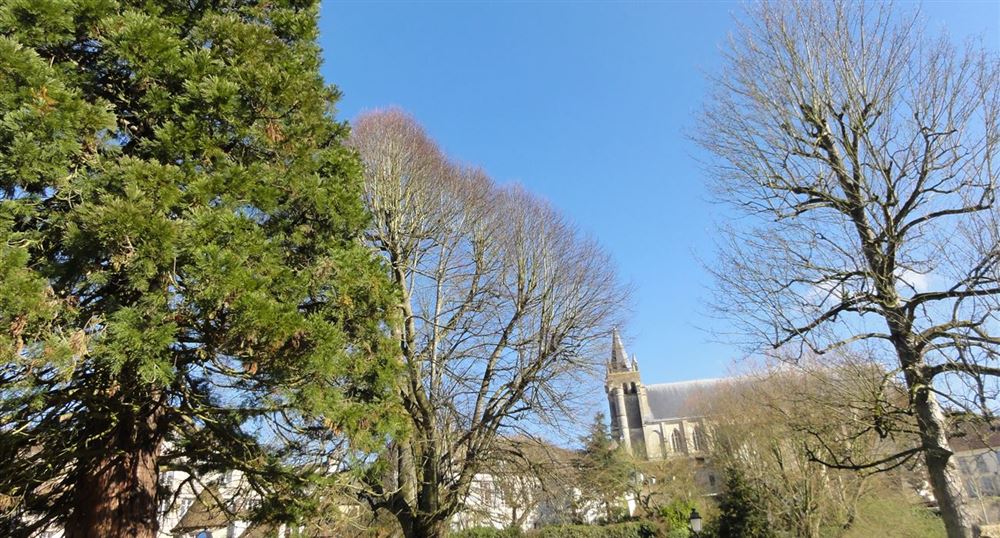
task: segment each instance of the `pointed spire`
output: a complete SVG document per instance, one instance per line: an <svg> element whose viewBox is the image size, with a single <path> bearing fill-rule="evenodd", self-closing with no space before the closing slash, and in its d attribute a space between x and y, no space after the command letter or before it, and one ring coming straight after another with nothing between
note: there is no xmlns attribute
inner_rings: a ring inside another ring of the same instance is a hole
<svg viewBox="0 0 1000 538"><path fill-rule="evenodd" d="M625 349L619 334L617 327L614 327L612 333L613 340L612 347L612 352L610 364L612 368L622 368L628 370L630 367Z"/></svg>

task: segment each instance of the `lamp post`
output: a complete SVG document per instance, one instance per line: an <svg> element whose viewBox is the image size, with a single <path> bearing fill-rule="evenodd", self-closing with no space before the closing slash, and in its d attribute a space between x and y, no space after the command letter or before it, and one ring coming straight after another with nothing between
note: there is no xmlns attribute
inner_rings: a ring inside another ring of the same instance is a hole
<svg viewBox="0 0 1000 538"><path fill-rule="evenodd" d="M696 508L692 508L692 510L689 519L690 528L696 538L699 537L702 529L702 519Z"/></svg>

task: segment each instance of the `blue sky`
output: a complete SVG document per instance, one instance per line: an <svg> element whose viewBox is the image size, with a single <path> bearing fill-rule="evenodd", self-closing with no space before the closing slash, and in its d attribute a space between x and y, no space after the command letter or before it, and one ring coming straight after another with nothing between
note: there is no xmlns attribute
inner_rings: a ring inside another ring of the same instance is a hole
<svg viewBox="0 0 1000 538"><path fill-rule="evenodd" d="M698 150L683 135L692 128L706 90L705 74L719 67L719 49L741 8L736 2L364 2L326 1L322 8L321 37L325 61L323 75L344 92L338 115L350 121L361 111L395 105L410 111L453 159L483 167L499 182L518 182L550 201L611 252L621 276L636 289L625 332L627 349L637 354L644 381L655 383L726 375L741 352L733 346L713 342L707 331L719 323L706 316L709 280L702 266L712 260L713 222L726 218L721 209L707 201L703 173L695 160ZM1000 1L959 1L922 3L921 10L932 30L946 30L958 41L979 33L990 47L1000 50ZM916 3L897 2L899 9L915 9Z"/></svg>

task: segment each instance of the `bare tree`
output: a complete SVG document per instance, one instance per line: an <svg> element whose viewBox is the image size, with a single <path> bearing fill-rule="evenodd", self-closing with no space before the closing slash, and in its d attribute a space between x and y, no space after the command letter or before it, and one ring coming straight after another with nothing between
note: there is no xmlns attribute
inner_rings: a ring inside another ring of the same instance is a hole
<svg viewBox="0 0 1000 538"><path fill-rule="evenodd" d="M845 1L756 2L729 44L725 67L707 106L696 138L715 158L711 165L717 194L742 216L721 230L717 307L736 321L751 347L781 348L784 354L851 348L883 361L903 378L920 433L919 451L926 460L934 492L951 538L970 536L972 528L963 507L959 478L949 445L941 400L988 413L1000 368L996 367L1000 247L996 205L1000 94L997 56L971 45L960 52L945 39L923 39L916 16L902 18L885 3L865 4ZM887 462L829 462L832 466L877 469ZM906 449L896 457L911 458L915 452Z"/></svg>
<svg viewBox="0 0 1000 538"><path fill-rule="evenodd" d="M818 461L818 455L833 454L856 461L871 461L895 452L898 446L912 443L912 429L895 423L892 438L882 437L880 428L892 413L886 412L880 419L872 420L872 409L888 410L906 396L906 390L887 379L885 371L870 362L845 357L833 363L803 359L793 369L782 363L773 362L735 380L729 388L703 403L704 413L713 417L712 446L712 463L728 473L738 472L752 489L755 508L768 517L770 528L784 530L800 537L815 537L824 534L823 529L849 529L855 520L861 501L879 491L896 479L899 475L875 477L850 470L832 469ZM911 497L916 497L916 487L909 492Z"/></svg>
<svg viewBox="0 0 1000 538"><path fill-rule="evenodd" d="M561 420L583 384L578 377L590 375L624 298L608 258L592 241L584 239L552 209L519 188L499 188L482 171L452 164L409 116L397 110L368 113L356 122L353 139L365 166L366 200L374 219L369 236L372 245L384 255L400 293L399 307L404 321L396 334L406 379L399 391L409 418L409 435L392 443L392 478L376 486L369 498L373 505L395 514L407 536L441 536L466 496L474 475L484 469L499 437L526 431L557 417Z"/></svg>

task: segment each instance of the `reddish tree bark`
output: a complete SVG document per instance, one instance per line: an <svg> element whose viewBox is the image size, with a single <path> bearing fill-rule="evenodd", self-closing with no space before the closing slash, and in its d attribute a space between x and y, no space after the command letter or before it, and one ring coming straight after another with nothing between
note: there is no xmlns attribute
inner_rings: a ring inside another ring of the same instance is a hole
<svg viewBox="0 0 1000 538"><path fill-rule="evenodd" d="M67 538L155 538L158 528L157 510L158 456L162 436L158 432L156 417L159 413L147 413L143 418L132 412L123 412L118 415L120 420L95 440L92 458L79 463L73 511L67 522L65 530Z"/></svg>

